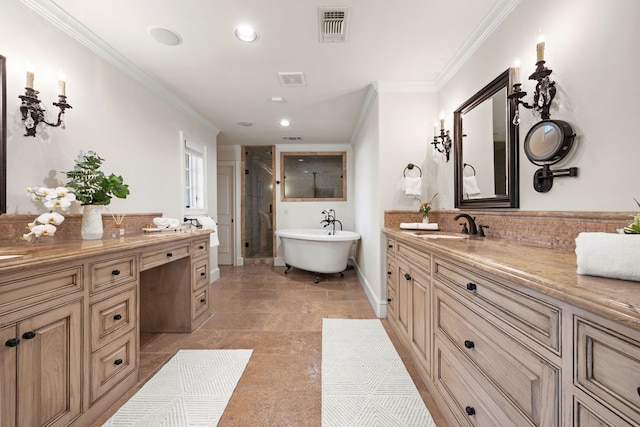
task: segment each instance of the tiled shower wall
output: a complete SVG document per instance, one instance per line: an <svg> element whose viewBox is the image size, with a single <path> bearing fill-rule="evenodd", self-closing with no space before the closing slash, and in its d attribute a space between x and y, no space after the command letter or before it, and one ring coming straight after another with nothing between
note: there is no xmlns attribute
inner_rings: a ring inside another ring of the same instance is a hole
<svg viewBox="0 0 640 427"><path fill-rule="evenodd" d="M429 217L430 223L438 223L440 230L448 232L460 232L462 228L461 223L466 223L466 219L453 220L455 216L461 213L466 213L475 218L476 224L489 225L485 232L487 238L498 238L507 239L538 246L560 248L571 250L575 250L575 239L580 232L615 232L629 223L629 218L638 212L612 212L514 211L488 210L433 210ZM420 222L422 217L415 211L385 211L385 227L396 228L403 222Z"/></svg>

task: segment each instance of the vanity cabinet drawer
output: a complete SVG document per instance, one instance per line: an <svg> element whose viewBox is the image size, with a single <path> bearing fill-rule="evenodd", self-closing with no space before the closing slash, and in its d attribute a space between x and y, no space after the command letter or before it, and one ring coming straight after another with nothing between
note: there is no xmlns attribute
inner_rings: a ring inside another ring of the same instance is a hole
<svg viewBox="0 0 640 427"><path fill-rule="evenodd" d="M89 267L90 285L90 292L91 294L116 287L128 283L137 279L137 262L135 254L129 256L100 260L99 262L91 263Z"/></svg>
<svg viewBox="0 0 640 427"><path fill-rule="evenodd" d="M91 376L90 401L92 404L129 375L136 371L137 362L136 359L136 332L134 330L115 340L91 355Z"/></svg>
<svg viewBox="0 0 640 427"><path fill-rule="evenodd" d="M640 342L626 335L577 316L574 319L574 337L575 349L574 353L575 375L574 381L575 385L596 399L599 399L636 422L640 424Z"/></svg>
<svg viewBox="0 0 640 427"><path fill-rule="evenodd" d="M44 270L40 271L36 270L25 276L24 272L4 278L0 282L0 313L6 313L19 309L27 303L30 305L43 301L74 293L83 289L83 270L82 266L70 266L72 267Z"/></svg>
<svg viewBox="0 0 640 427"><path fill-rule="evenodd" d="M197 258L203 256L208 256L209 252L210 243L209 238L205 238L207 239L202 239L192 242L192 250L191 250L193 258Z"/></svg>
<svg viewBox="0 0 640 427"><path fill-rule="evenodd" d="M436 337L435 342L435 363L434 382L448 408L456 419L459 426L480 426L484 427L509 426L528 426L532 425L526 416L521 412L503 395L465 358L456 356L458 352L452 344Z"/></svg>
<svg viewBox="0 0 640 427"><path fill-rule="evenodd" d="M530 425L547 426L557 426L559 422L557 416L561 402L559 392L560 370L483 318L473 311L473 305L467 305L437 286L434 291L435 331L449 340L479 368L499 390L508 396L522 413L528 417Z"/></svg>
<svg viewBox="0 0 640 427"><path fill-rule="evenodd" d="M503 285L487 276L471 269L436 258L434 264L434 278L485 309L489 313L501 320L510 328L514 328L558 355L561 353L560 341L561 337L560 326L561 309L554 306L531 295L523 293Z"/></svg>
<svg viewBox="0 0 640 427"><path fill-rule="evenodd" d="M619 417L603 406L594 401L578 399L574 395L573 414L573 426L578 427L627 427L632 426L628 422Z"/></svg>
<svg viewBox="0 0 640 427"><path fill-rule="evenodd" d="M134 287L108 298L90 304L91 339L91 351L95 351L102 347L109 342L113 340L135 328L136 302L136 288Z"/></svg>
<svg viewBox="0 0 640 427"><path fill-rule="evenodd" d="M192 290L195 291L203 286L209 284L209 259L205 258L194 262L192 265Z"/></svg>
<svg viewBox="0 0 640 427"><path fill-rule="evenodd" d="M387 257L394 258L396 257L397 242L395 239L391 238L387 238Z"/></svg>
<svg viewBox="0 0 640 427"><path fill-rule="evenodd" d="M207 286L198 291L193 293L192 298L192 320L196 319L203 314L209 312L210 301L209 300L209 287Z"/></svg>
<svg viewBox="0 0 640 427"><path fill-rule="evenodd" d="M403 243L397 243L397 256L401 257L410 262L412 266L422 269L424 272L429 273L431 269L431 258L430 254L409 247Z"/></svg>
<svg viewBox="0 0 640 427"><path fill-rule="evenodd" d="M190 255L190 243L186 243L180 245L168 246L162 249L155 250L141 255L141 270L145 270L153 268Z"/></svg>

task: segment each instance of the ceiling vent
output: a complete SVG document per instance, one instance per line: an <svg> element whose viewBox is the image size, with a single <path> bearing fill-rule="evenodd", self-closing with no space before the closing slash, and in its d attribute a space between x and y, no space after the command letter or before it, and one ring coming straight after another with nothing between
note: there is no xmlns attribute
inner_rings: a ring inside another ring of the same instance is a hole
<svg viewBox="0 0 640 427"><path fill-rule="evenodd" d="M300 72L279 72L278 75L281 85L286 86L306 86L306 81L304 75L304 73Z"/></svg>
<svg viewBox="0 0 640 427"><path fill-rule="evenodd" d="M302 137L300 136L283 136L282 138L283 140L292 141L298 141L302 140Z"/></svg>
<svg viewBox="0 0 640 427"><path fill-rule="evenodd" d="M347 32L349 12L349 7L321 7L318 9L319 25L319 41L324 43L345 42L347 37Z"/></svg>

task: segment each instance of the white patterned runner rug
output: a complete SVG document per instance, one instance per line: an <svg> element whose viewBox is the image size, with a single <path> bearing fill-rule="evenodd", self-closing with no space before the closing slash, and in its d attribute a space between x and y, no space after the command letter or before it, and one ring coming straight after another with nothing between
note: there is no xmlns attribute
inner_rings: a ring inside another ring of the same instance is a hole
<svg viewBox="0 0 640 427"><path fill-rule="evenodd" d="M171 359L126 403L105 423L102 427L146 427L169 426L174 427L217 426L225 408L252 354L252 350L181 350Z"/></svg>
<svg viewBox="0 0 640 427"><path fill-rule="evenodd" d="M322 427L378 427L435 427L434 421L380 321L376 319L332 319L324 318L322 329Z"/></svg>

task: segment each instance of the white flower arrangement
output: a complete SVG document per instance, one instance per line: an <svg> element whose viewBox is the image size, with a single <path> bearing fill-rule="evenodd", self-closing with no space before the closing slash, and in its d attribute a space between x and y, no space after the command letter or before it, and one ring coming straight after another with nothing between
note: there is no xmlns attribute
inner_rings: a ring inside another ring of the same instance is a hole
<svg viewBox="0 0 640 427"><path fill-rule="evenodd" d="M53 209L67 209L76 198L74 193L68 188L64 187L58 187L54 189L43 187L27 187L26 192L33 201L42 201L45 207L49 208L52 211L40 215L31 223L27 225L30 231L22 236L22 239L31 242L43 235L48 236L53 236L57 230L56 226L61 224L64 220L64 216L57 212L53 212Z"/></svg>

